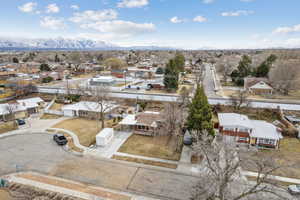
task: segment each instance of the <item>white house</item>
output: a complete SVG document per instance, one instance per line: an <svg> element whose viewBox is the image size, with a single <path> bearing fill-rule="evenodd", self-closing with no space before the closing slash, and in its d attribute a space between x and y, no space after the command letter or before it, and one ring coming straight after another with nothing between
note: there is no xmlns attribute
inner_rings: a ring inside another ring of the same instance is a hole
<svg viewBox="0 0 300 200"><path fill-rule="evenodd" d="M279 148L280 139L282 139L281 129L270 123L264 121L258 120L251 120L245 115L238 114L234 113L218 113L219 123L219 131L224 137L228 141L234 141L238 143L242 143L260 147L275 148Z"/></svg>
<svg viewBox="0 0 300 200"><path fill-rule="evenodd" d="M116 79L114 77L110 76L100 76L100 77L89 79L89 84L92 86L111 86L116 83Z"/></svg>
<svg viewBox="0 0 300 200"><path fill-rule="evenodd" d="M17 103L21 104L23 106L27 109L28 114L38 113L40 109L44 106L45 102L39 97L36 97L32 98L25 99L19 100L17 100Z"/></svg>
<svg viewBox="0 0 300 200"><path fill-rule="evenodd" d="M64 115L64 116L75 117L81 117L95 119L99 119L100 117L101 111L104 111L105 114L108 114L113 110L119 106L117 105L112 102L107 102L103 103L103 107L101 110L101 104L100 104L96 102L84 101L79 102L74 104L68 105L62 107L62 111Z"/></svg>

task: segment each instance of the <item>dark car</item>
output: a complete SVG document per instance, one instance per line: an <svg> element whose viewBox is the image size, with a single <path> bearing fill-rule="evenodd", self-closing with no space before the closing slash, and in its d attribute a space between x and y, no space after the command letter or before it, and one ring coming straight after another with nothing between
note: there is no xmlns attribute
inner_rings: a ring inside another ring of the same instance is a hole
<svg viewBox="0 0 300 200"><path fill-rule="evenodd" d="M53 140L59 145L66 145L68 141L67 140L65 136L61 134L56 134L53 136Z"/></svg>
<svg viewBox="0 0 300 200"><path fill-rule="evenodd" d="M25 120L19 119L16 120L19 126L21 125L25 125L26 124Z"/></svg>

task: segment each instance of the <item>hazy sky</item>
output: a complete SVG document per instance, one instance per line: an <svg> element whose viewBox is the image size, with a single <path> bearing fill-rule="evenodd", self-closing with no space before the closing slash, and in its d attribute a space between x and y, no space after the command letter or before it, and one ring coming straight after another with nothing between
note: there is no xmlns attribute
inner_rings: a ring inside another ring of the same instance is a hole
<svg viewBox="0 0 300 200"><path fill-rule="evenodd" d="M124 46L143 45L152 45L167 46L194 49L205 47L222 48L258 48L281 47L300 47L300 0L12 0L6 1L2 0L0 10L0 22L1 26L0 37L33 38L53 38L57 37L74 38L84 38L100 40Z"/></svg>

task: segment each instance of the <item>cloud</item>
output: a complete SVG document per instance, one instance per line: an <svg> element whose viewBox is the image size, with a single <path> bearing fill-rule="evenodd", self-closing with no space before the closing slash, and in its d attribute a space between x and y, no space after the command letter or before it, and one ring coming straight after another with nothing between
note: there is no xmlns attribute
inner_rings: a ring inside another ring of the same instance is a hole
<svg viewBox="0 0 300 200"><path fill-rule="evenodd" d="M273 31L273 33L278 34L282 34L293 33L300 32L300 24L296 25L295 25L291 27L279 27Z"/></svg>
<svg viewBox="0 0 300 200"><path fill-rule="evenodd" d="M110 21L100 21L92 23L83 24L79 27L86 29L93 29L98 31L102 33L110 34L114 37L120 37L124 38L151 32L155 31L155 25L152 23L141 23L143 24L136 23L129 21L117 20L114 20Z"/></svg>
<svg viewBox="0 0 300 200"><path fill-rule="evenodd" d="M81 23L95 21L113 20L117 18L118 17L118 13L114 10L110 9L105 9L107 10L101 10L97 11L89 10L79 13L74 13L73 18L72 16L69 20L75 23Z"/></svg>
<svg viewBox="0 0 300 200"><path fill-rule="evenodd" d="M35 2L29 2L23 5L18 7L20 11L27 13L31 13L32 12L36 9L37 5L37 3Z"/></svg>
<svg viewBox="0 0 300 200"><path fill-rule="evenodd" d="M200 22L200 23L208 21L206 20L208 19L204 17L199 15L200 16L196 16L193 20L195 22Z"/></svg>
<svg viewBox="0 0 300 200"><path fill-rule="evenodd" d="M74 10L79 10L81 8L77 5L71 5L70 8Z"/></svg>
<svg viewBox="0 0 300 200"><path fill-rule="evenodd" d="M145 6L149 4L149 0L124 0L120 1L117 5L117 7L122 8L137 8Z"/></svg>
<svg viewBox="0 0 300 200"><path fill-rule="evenodd" d="M173 23L182 23L185 21L183 19L179 19L177 16L173 16L175 17L170 18L170 22Z"/></svg>
<svg viewBox="0 0 300 200"><path fill-rule="evenodd" d="M226 17L232 17L245 16L249 15L254 14L254 11L248 10L239 10L237 11L224 12L220 14L223 16Z"/></svg>
<svg viewBox="0 0 300 200"><path fill-rule="evenodd" d="M46 8L46 13L57 13L61 10L60 9L55 3L53 4L49 4Z"/></svg>
<svg viewBox="0 0 300 200"><path fill-rule="evenodd" d="M50 28L48 29L56 30L65 28L65 25L63 19L59 18L55 18L50 16L45 16L47 17L43 17L40 22L40 25L45 28Z"/></svg>
<svg viewBox="0 0 300 200"><path fill-rule="evenodd" d="M215 0L202 0L202 3L209 4L213 3Z"/></svg>

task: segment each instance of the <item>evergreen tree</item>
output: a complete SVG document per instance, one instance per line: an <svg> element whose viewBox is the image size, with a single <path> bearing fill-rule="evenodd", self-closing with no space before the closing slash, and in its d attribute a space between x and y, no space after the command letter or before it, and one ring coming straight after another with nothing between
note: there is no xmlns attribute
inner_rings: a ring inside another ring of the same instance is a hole
<svg viewBox="0 0 300 200"><path fill-rule="evenodd" d="M184 72L185 60L185 59L184 55L180 53L176 53L174 60L176 65L177 70L181 72Z"/></svg>
<svg viewBox="0 0 300 200"><path fill-rule="evenodd" d="M56 63L60 62L60 61L59 57L56 53L54 62L56 62Z"/></svg>
<svg viewBox="0 0 300 200"><path fill-rule="evenodd" d="M179 73L177 69L176 63L174 59L171 59L166 66L166 68L164 74L164 84L167 90L176 90L178 89L178 85Z"/></svg>
<svg viewBox="0 0 300 200"><path fill-rule="evenodd" d="M51 71L51 70L48 64L43 63L43 64L40 65L40 70L43 71Z"/></svg>
<svg viewBox="0 0 300 200"><path fill-rule="evenodd" d="M13 63L19 63L19 61L17 57L13 57L12 59Z"/></svg>
<svg viewBox="0 0 300 200"><path fill-rule="evenodd" d="M198 85L197 88L195 95L192 100L191 104L189 106L188 116L187 119L187 126L188 130L193 131L195 131L199 137L201 137L201 133L205 130L207 130L210 134L214 135L214 131L212 121L212 111L210 106L208 102L207 96L205 94L203 86Z"/></svg>
<svg viewBox="0 0 300 200"><path fill-rule="evenodd" d="M243 78L246 77L251 74L251 67L252 61L250 57L246 55L244 55L239 63L238 68L239 73L239 77Z"/></svg>
<svg viewBox="0 0 300 200"><path fill-rule="evenodd" d="M276 55L272 54L268 57L268 58L257 67L255 75L257 77L267 77L270 70L273 64L276 60L277 59Z"/></svg>

